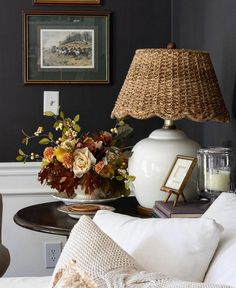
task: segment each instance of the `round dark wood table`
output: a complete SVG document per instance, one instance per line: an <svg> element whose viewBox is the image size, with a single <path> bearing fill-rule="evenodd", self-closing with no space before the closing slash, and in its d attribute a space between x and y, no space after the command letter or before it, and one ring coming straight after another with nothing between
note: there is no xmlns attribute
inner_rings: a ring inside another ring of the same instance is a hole
<svg viewBox="0 0 236 288"><path fill-rule="evenodd" d="M79 220L72 218L66 214L57 210L58 207L64 203L60 201L51 202L34 205L26 207L20 210L15 214L14 219L15 223L25 228L36 231L53 234L61 235L65 236L69 236L71 230L75 224ZM132 216L140 217L137 210L138 203L135 197L123 197L107 204L115 207L115 212Z"/></svg>

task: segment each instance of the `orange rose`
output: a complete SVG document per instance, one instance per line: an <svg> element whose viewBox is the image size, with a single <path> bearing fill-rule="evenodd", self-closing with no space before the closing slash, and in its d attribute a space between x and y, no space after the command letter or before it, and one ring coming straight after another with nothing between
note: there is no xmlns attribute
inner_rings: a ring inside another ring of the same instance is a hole
<svg viewBox="0 0 236 288"><path fill-rule="evenodd" d="M105 178L112 178L114 175L114 171L111 165L109 164L105 164L105 162L103 161L99 161L95 166L95 172L101 176Z"/></svg>
<svg viewBox="0 0 236 288"><path fill-rule="evenodd" d="M71 153L67 152L68 153L64 153L62 157L62 163L64 167L69 169L72 168L73 164L73 159L74 161L73 155Z"/></svg>
<svg viewBox="0 0 236 288"><path fill-rule="evenodd" d="M52 147L46 147L44 150L43 155L45 160L49 161L50 162L52 161L54 154L54 148Z"/></svg>

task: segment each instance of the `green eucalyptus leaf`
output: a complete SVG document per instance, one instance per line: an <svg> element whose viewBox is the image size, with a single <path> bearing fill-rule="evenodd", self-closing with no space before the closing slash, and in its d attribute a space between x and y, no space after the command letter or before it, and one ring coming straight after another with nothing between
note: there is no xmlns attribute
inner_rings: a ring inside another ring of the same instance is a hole
<svg viewBox="0 0 236 288"><path fill-rule="evenodd" d="M46 111L45 113L44 111L44 116L51 117L57 116L51 111Z"/></svg>
<svg viewBox="0 0 236 288"><path fill-rule="evenodd" d="M74 117L74 121L77 122L79 121L80 117L80 115L78 114Z"/></svg>
<svg viewBox="0 0 236 288"><path fill-rule="evenodd" d="M53 140L53 133L51 132L48 133L48 138L51 140Z"/></svg>
<svg viewBox="0 0 236 288"><path fill-rule="evenodd" d="M17 161L22 161L24 158L24 156L20 155L19 154L16 158Z"/></svg>
<svg viewBox="0 0 236 288"><path fill-rule="evenodd" d="M18 151L19 155L20 155L24 156L25 154L20 148Z"/></svg>
<svg viewBox="0 0 236 288"><path fill-rule="evenodd" d="M47 138L42 138L39 142L39 144L44 145L46 145L50 143L50 140Z"/></svg>
<svg viewBox="0 0 236 288"><path fill-rule="evenodd" d="M135 180L137 178L134 176L130 175L127 177L128 181L132 181L131 182Z"/></svg>
<svg viewBox="0 0 236 288"><path fill-rule="evenodd" d="M26 141L27 137L22 139L22 144L26 145Z"/></svg>
<svg viewBox="0 0 236 288"><path fill-rule="evenodd" d="M125 186L125 191L123 193L124 196L127 197L129 196L130 192L130 188L126 188Z"/></svg>
<svg viewBox="0 0 236 288"><path fill-rule="evenodd" d="M124 126L125 124L126 123L122 120L121 120L116 124L119 126Z"/></svg>
<svg viewBox="0 0 236 288"><path fill-rule="evenodd" d="M73 127L74 130L78 132L80 132L81 129L79 125L78 124L74 124Z"/></svg>
<svg viewBox="0 0 236 288"><path fill-rule="evenodd" d="M127 180L125 183L125 189L129 189L129 184Z"/></svg>
<svg viewBox="0 0 236 288"><path fill-rule="evenodd" d="M130 189L131 182L127 181L125 183L125 189L128 190Z"/></svg>
<svg viewBox="0 0 236 288"><path fill-rule="evenodd" d="M60 111L60 118L63 119L65 118L65 115L63 111Z"/></svg>
<svg viewBox="0 0 236 288"><path fill-rule="evenodd" d="M122 181L124 178L120 175L118 176L116 176L116 178L118 181Z"/></svg>
<svg viewBox="0 0 236 288"><path fill-rule="evenodd" d="M115 140L118 141L122 140L127 137L133 132L133 128L127 124L123 124L125 125L119 126L117 128L117 135L115 136Z"/></svg>
<svg viewBox="0 0 236 288"><path fill-rule="evenodd" d="M125 125L120 126L117 128L118 132L118 134L122 134L123 137L126 137L133 132L133 128L127 124L123 124Z"/></svg>
<svg viewBox="0 0 236 288"><path fill-rule="evenodd" d="M57 128L60 122L58 121L56 121L53 125L54 128Z"/></svg>
<svg viewBox="0 0 236 288"><path fill-rule="evenodd" d="M62 131L62 135L65 135L68 130L68 129L64 127Z"/></svg>

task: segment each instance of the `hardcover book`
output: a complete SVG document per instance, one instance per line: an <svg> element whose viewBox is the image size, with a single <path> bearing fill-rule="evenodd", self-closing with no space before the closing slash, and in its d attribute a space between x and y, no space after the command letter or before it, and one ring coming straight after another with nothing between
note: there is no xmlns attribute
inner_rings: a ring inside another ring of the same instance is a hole
<svg viewBox="0 0 236 288"><path fill-rule="evenodd" d="M202 200L195 200L197 201L181 202L179 201L175 207L173 207L173 201L169 201L165 203L162 201L156 201L154 206L153 208L153 212L158 216L156 217L165 218L195 218L199 217L207 210L211 203L210 201Z"/></svg>
<svg viewBox="0 0 236 288"><path fill-rule="evenodd" d="M166 215L154 206L152 212L152 217L155 218L168 218Z"/></svg>

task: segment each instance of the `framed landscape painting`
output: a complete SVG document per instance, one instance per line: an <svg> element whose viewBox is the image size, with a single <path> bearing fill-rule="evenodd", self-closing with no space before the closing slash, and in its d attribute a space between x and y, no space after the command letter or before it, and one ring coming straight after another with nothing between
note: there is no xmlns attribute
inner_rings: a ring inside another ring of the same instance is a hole
<svg viewBox="0 0 236 288"><path fill-rule="evenodd" d="M50 12L46 11L30 11L24 13L24 84L56 83L69 84L81 84L92 83L96 84L109 83L109 24L110 12L69 11L65 12L59 11Z"/></svg>
<svg viewBox="0 0 236 288"><path fill-rule="evenodd" d="M33 4L56 4L65 5L63 4L70 5L75 5L73 4L80 5L97 5L101 4L101 1L99 0L33 0Z"/></svg>

